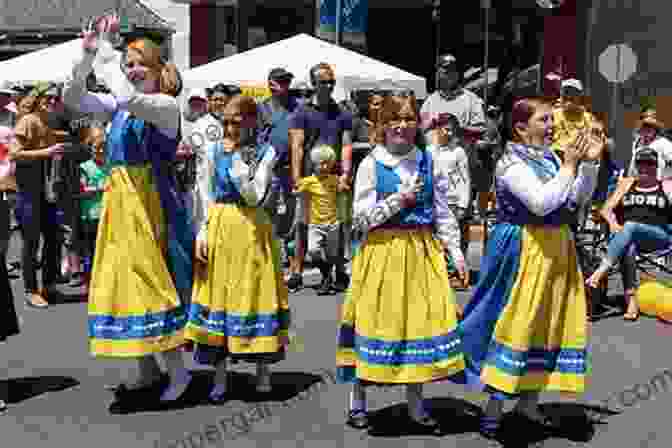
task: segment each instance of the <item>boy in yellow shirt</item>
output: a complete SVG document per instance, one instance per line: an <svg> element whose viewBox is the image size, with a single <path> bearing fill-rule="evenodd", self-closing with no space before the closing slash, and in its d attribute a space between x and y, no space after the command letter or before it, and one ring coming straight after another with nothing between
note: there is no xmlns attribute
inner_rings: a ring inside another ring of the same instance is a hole
<svg viewBox="0 0 672 448"><path fill-rule="evenodd" d="M338 220L337 209L337 193L341 191L338 180L338 176L334 171L336 163L336 154L333 148L327 145L322 145L314 148L310 155L313 166L317 167L317 174L301 179L297 186L297 191L307 194L309 206L309 214L307 258L320 269L323 278L318 290L318 295L326 295L334 293L332 271L334 266L341 261L339 248L341 224Z"/></svg>

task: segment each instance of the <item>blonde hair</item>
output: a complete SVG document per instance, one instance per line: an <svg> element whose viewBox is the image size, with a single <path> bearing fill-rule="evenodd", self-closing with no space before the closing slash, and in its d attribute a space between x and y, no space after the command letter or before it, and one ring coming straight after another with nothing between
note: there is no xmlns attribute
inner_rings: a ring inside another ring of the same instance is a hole
<svg viewBox="0 0 672 448"><path fill-rule="evenodd" d="M334 150L331 146L327 145L321 145L312 149L310 155L311 161L314 165L318 165L324 161L336 161L336 154Z"/></svg>
<svg viewBox="0 0 672 448"><path fill-rule="evenodd" d="M159 74L159 88L161 93L175 97L180 95L182 88L182 80L175 64L164 61L161 54L161 47L149 39L143 38L134 41L128 44L127 51L132 50L141 55L142 63Z"/></svg>

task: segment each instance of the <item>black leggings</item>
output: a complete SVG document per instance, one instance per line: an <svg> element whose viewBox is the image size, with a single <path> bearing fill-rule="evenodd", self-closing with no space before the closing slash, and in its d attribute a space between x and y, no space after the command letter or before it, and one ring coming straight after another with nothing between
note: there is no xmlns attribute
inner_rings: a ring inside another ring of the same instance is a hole
<svg viewBox="0 0 672 448"><path fill-rule="evenodd" d="M56 205L48 202L44 194L40 195L33 193L18 193L17 210L19 217L23 242L22 255L22 267L25 292L38 292L36 259L41 235L44 239L42 262L42 282L44 286L52 286L58 278L61 254L62 238Z"/></svg>
<svg viewBox="0 0 672 448"><path fill-rule="evenodd" d="M10 205L7 199L7 193L3 192L0 192L0 257L2 257L1 261L4 265L6 256L8 249L11 233L10 235Z"/></svg>

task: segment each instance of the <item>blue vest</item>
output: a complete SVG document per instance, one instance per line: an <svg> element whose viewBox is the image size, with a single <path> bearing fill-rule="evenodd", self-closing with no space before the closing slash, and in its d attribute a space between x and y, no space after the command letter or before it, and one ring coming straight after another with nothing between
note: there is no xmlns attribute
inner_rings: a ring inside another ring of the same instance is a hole
<svg viewBox="0 0 672 448"><path fill-rule="evenodd" d="M416 151L419 176L423 179L424 185L423 190L416 195L416 203L414 207L402 209L398 214L392 217L383 224L380 228L400 227L414 227L424 225L432 225L434 220L433 209L433 161L429 152L418 149ZM398 188L401 182L399 176L395 173L393 168L387 166L380 162L376 161L376 182L377 200L379 201L384 199L390 195L398 192Z"/></svg>

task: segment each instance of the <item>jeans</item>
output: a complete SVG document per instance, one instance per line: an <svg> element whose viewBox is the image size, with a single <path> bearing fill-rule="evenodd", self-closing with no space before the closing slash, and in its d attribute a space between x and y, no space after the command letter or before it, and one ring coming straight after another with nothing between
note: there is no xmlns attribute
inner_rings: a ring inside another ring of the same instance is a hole
<svg viewBox="0 0 672 448"><path fill-rule="evenodd" d="M35 292L39 290L37 280L37 269L35 265L40 241L40 236L44 236L44 245L42 261L42 281L45 286L53 285L58 278L60 267L61 238L59 213L56 205L47 201L45 194L27 193L18 193L17 210L20 218L21 232L23 240L22 257L22 267L25 292Z"/></svg>
<svg viewBox="0 0 672 448"><path fill-rule="evenodd" d="M612 265L620 258L635 244L638 248L647 252L661 250L666 248L672 245L672 225L660 226L646 224L632 221L629 221L624 224L622 231L615 233L607 248L607 259Z"/></svg>

